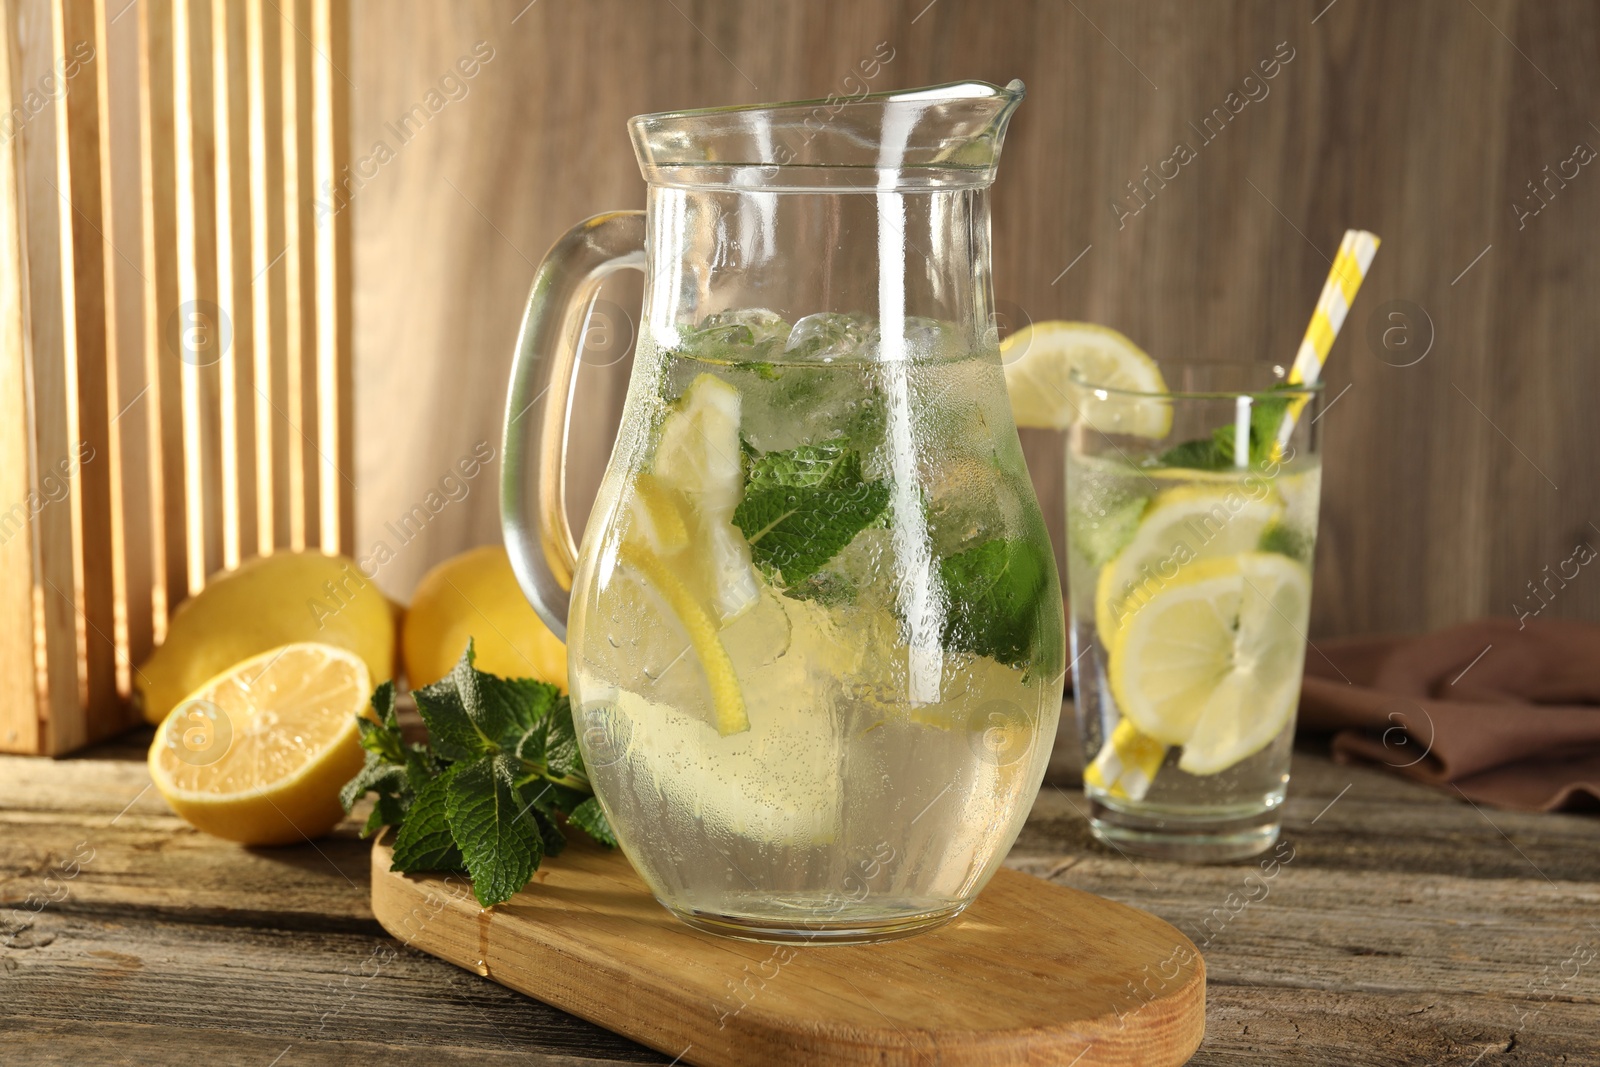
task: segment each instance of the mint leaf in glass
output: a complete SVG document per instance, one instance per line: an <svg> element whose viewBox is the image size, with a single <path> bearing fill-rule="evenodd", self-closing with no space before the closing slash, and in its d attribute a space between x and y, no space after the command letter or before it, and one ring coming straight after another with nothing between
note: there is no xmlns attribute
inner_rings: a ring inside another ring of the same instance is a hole
<svg viewBox="0 0 1600 1067"><path fill-rule="evenodd" d="M790 333L790 325L776 312L760 308L742 308L713 313L695 327L679 326L680 341L675 351L679 354L717 362L739 362L765 360L782 351Z"/></svg>
<svg viewBox="0 0 1600 1067"><path fill-rule="evenodd" d="M1088 508L1069 510L1069 542L1092 567L1100 567L1116 556L1132 539L1149 502L1149 496L1140 495L1121 499L1095 501L1100 507L1091 512Z"/></svg>
<svg viewBox="0 0 1600 1067"><path fill-rule="evenodd" d="M1263 532L1259 545L1259 551L1282 554L1310 566L1314 539L1306 533L1281 523L1274 523Z"/></svg>
<svg viewBox="0 0 1600 1067"><path fill-rule="evenodd" d="M995 538L941 560L939 568L948 603L942 641L947 649L991 657L1008 666L1019 667L1027 664L1040 609L1040 598L1048 584L1049 564L1038 547L1027 541Z"/></svg>
<svg viewBox="0 0 1600 1067"><path fill-rule="evenodd" d="M1252 400L1250 413L1248 462L1243 464L1236 462L1236 428L1231 424L1215 428L1210 437L1183 442L1164 451L1156 459L1163 466L1205 470L1222 470L1243 466L1264 464L1271 460L1274 443L1288 409L1290 398L1281 396L1257 396ZM1278 385L1275 389L1295 388L1288 385Z"/></svg>
<svg viewBox="0 0 1600 1067"><path fill-rule="evenodd" d="M860 453L845 446L843 439L762 454L751 462L743 497L732 518L749 542L754 560L763 571L793 588L801 585L884 513L890 490L886 481L865 481Z"/></svg>
<svg viewBox="0 0 1600 1067"><path fill-rule="evenodd" d="M1186 441L1167 449L1157 456L1157 463L1161 466L1211 471L1225 469L1232 465L1230 453L1225 459L1213 437Z"/></svg>

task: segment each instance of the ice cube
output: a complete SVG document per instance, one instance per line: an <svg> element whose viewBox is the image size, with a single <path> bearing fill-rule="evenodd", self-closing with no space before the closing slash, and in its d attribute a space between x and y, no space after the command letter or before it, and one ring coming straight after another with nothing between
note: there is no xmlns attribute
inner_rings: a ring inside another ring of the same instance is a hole
<svg viewBox="0 0 1600 1067"><path fill-rule="evenodd" d="M720 311L708 316L696 328L681 331L683 339L678 350L702 357L711 356L736 361L761 360L780 350L790 332L789 324L776 312L763 308L739 308Z"/></svg>
<svg viewBox="0 0 1600 1067"><path fill-rule="evenodd" d="M784 353L786 359L828 362L843 359L870 359L875 356L878 344L878 327L875 321L856 315L823 312L808 315L798 320L790 331Z"/></svg>
<svg viewBox="0 0 1600 1067"><path fill-rule="evenodd" d="M903 334L906 340L904 355L909 358L919 359L950 358L965 354L960 333L953 325L942 320L915 316L905 318Z"/></svg>

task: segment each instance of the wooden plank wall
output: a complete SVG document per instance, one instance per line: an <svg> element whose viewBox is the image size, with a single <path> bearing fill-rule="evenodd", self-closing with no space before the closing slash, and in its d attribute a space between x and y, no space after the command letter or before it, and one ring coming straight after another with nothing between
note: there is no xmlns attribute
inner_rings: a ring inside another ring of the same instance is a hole
<svg viewBox="0 0 1600 1067"><path fill-rule="evenodd" d="M1383 250L1328 368L1325 483L1313 626L1316 634L1414 630L1541 605L1530 592L1586 541L1600 548L1594 460L1600 449L1600 364L1587 356L1600 332L1599 171L1548 180L1580 143L1599 149L1600 7L1576 0L1358 0L1220 3L1023 0L830 0L822 3L596 0L582 5L480 0L444 5L404 0L357 7L352 28L355 302L358 555L387 538L385 523L408 511L480 440L498 444L507 369L526 290L539 257L564 228L595 211L642 206L643 191L623 125L634 112L848 93L844 79L883 42L894 52L873 88L908 87L961 78L1027 81L994 192L995 279L1000 306L1018 316L1084 318L1118 326L1163 359L1292 354L1344 227L1366 226L1384 237ZM382 566L379 582L402 597L433 561L500 536L493 470ZM581 517L612 435L628 365L595 361L581 377L570 480ZM1028 433L1030 464L1057 536L1062 508L1059 438ZM1600 616L1600 574L1588 571L1545 597L1544 615ZM1198 156L1142 201L1129 192L1182 141ZM640 296L632 278L604 297L632 312ZM476 47L493 51L470 79L454 72ZM1209 141L1195 131L1217 107L1231 114ZM1283 49L1275 78L1259 73Z"/></svg>
<svg viewBox="0 0 1600 1067"><path fill-rule="evenodd" d="M163 637L170 611L219 571L280 548L348 550L352 542L351 456L348 228L316 225L315 189L335 182L344 162L348 84L330 72L346 55L347 8L337 0L137 0L3 0L0 30L0 257L0 602L0 750L63 753L131 723L126 697L138 664Z"/></svg>

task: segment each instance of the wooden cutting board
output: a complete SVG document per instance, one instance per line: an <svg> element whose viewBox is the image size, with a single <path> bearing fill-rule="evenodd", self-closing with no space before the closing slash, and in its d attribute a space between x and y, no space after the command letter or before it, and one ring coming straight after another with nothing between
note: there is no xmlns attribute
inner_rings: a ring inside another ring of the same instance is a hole
<svg viewBox="0 0 1600 1067"><path fill-rule="evenodd" d="M396 874L386 842L375 844L372 857L372 904L380 924L401 941L692 1064L733 1067L776 1064L977 1067L1028 1065L1159 1067L1187 1062L1204 1034L1205 966L1192 942L1168 923L1131 907L1003 868L965 914L948 927L899 941L867 946L770 946L718 937L686 928L657 903L622 854L576 839L514 899L488 911L479 908L463 876Z"/></svg>

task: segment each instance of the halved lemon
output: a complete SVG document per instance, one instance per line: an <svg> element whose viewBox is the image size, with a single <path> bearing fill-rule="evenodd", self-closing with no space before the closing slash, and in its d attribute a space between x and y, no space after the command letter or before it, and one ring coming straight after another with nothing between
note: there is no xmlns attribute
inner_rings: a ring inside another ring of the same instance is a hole
<svg viewBox="0 0 1600 1067"><path fill-rule="evenodd" d="M1161 439L1171 430L1171 409L1165 402L1127 395L1126 391L1160 394L1168 391L1156 362L1123 334L1109 327L1080 322L1040 321L1009 335L999 347L1015 421L1022 427L1063 429L1079 421L1103 432ZM1104 390L1085 389L1071 380L1075 370L1081 379Z"/></svg>
<svg viewBox="0 0 1600 1067"><path fill-rule="evenodd" d="M372 688L370 672L360 657L333 645L297 642L245 660L212 678L175 707L158 729L147 758L154 785L177 814L196 827L217 837L252 845L286 844L324 835L345 817L339 790L364 764L356 720L367 704Z"/></svg>
<svg viewBox="0 0 1600 1067"><path fill-rule="evenodd" d="M1108 662L1109 683L1121 713L1143 734L1167 745L1183 745L1178 767L1192 775L1209 775L1225 770L1261 750L1280 734L1293 714L1299 694L1310 600L1311 578L1303 566L1277 553L1248 552L1194 563L1132 616L1113 641Z"/></svg>
<svg viewBox="0 0 1600 1067"><path fill-rule="evenodd" d="M1183 486L1161 492L1150 502L1128 544L1101 570L1096 590L1096 623L1102 642L1109 646L1116 632L1157 594L1197 561L1253 550L1259 545L1263 531L1283 516L1284 504L1272 489L1254 497L1238 486Z"/></svg>

